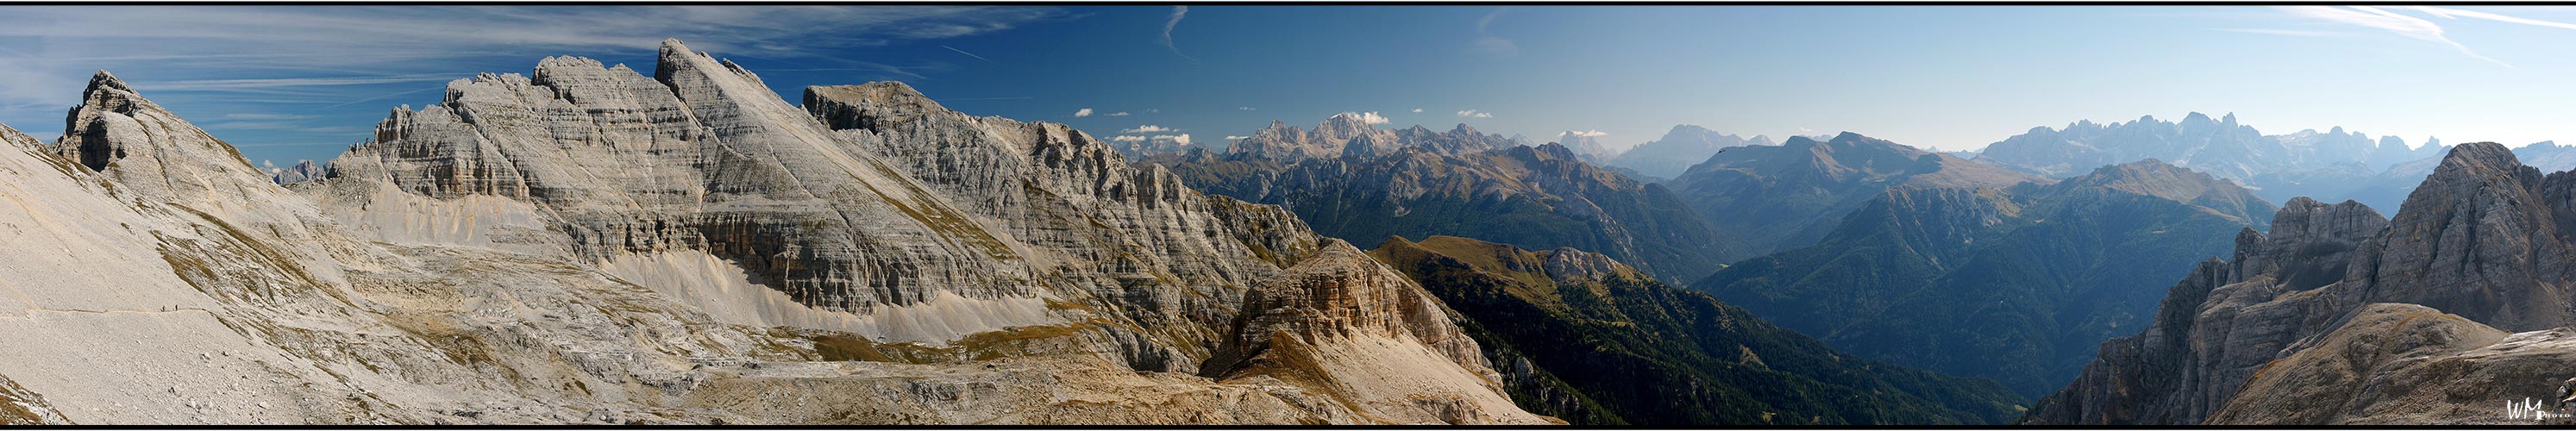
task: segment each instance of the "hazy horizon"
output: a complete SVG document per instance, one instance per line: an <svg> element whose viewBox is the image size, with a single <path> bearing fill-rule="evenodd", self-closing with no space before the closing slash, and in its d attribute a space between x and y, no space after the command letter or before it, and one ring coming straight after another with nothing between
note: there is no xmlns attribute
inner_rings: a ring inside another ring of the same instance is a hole
<svg viewBox="0 0 2576 431"><path fill-rule="evenodd" d="M1725 133L1785 137L1849 131L1942 151L1974 149L2038 126L2229 113L2271 135L2337 127L2422 144L2428 135L2449 143L2493 141L2515 146L2569 135L2550 96L2572 93L2570 48L2535 42L2576 35L2576 9L2540 7L1683 6L1661 7L1511 6L631 7L11 7L0 25L0 122L51 141L91 71L105 69L259 161L326 160L365 137L393 106L436 104L445 82L485 73L526 73L543 57L569 54L649 71L658 42L673 37L744 65L792 102L805 86L899 80L964 113L1067 123L1098 136L1177 137L1212 146L1278 121L1305 128L1340 112L1377 113L1389 127L1470 125L1484 131L1548 141L1562 131L1594 131L1614 150L1654 139L1681 123Z"/></svg>

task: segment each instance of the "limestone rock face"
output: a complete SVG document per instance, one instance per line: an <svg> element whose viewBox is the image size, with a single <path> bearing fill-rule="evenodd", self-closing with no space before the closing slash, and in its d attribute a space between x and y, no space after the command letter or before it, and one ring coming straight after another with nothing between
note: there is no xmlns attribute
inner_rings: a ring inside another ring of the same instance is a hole
<svg viewBox="0 0 2576 431"><path fill-rule="evenodd" d="M549 58L532 77L489 75L452 83L445 103L417 111L399 111L379 127L379 134L335 163L336 195L369 196L378 182L411 196L448 202L498 198L554 223L534 223L571 234L567 244L536 244L594 262L673 253L707 253L740 270L742 277L785 294L792 304L777 304L746 323L823 322L823 329L876 330L870 335L941 344L972 332L1059 320L1039 307L1046 301L1089 304L1160 331L1126 359L1149 368L1189 371L1232 318L1228 306L1249 283L1310 252L1314 241L1294 219L1233 220L1219 214L1258 217L1259 210L1219 211L1226 204L1188 190L1166 172L1131 169L1100 141L1061 125L969 117L946 109L900 84L814 88L800 110L782 101L749 72L670 43L653 77L579 58ZM894 334L877 323L831 324L922 306L980 315L982 322ZM952 295L957 306L929 306Z"/></svg>
<svg viewBox="0 0 2576 431"><path fill-rule="evenodd" d="M488 75L452 82L442 104L396 111L371 138L334 161L323 179L279 186L231 149L101 73L60 144L47 145L0 126L0 244L0 359L0 423L159 424L528 424L532 423L761 424L1081 424L1542 422L1499 395L1481 351L1429 302L1404 302L1403 332L1351 328L1369 342L1265 374L1219 379L1194 374L1236 331L1249 289L1321 254L1329 246L1285 210L1195 193L1158 168L1134 168L1087 136L1062 126L957 115L897 84L813 89L808 110L788 105L746 71L668 41L654 77L580 58L547 58L532 76ZM1375 377L1316 382L1306 375L1438 376L1383 384ZM1390 285L1385 298L1428 298L1416 285Z"/></svg>
<svg viewBox="0 0 2576 431"><path fill-rule="evenodd" d="M2241 235L2232 261L2207 261L2170 291L2155 320L2142 334L2108 341L2074 384L2038 404L2026 421L2057 424L2184 423L2487 423L2501 419L2496 407L2506 400L2555 399L2554 384L2567 379L2561 331L2569 320L2565 290L2568 242L2559 220L2571 197L2551 188L2570 174L2544 176L2518 162L2506 148L2488 142L2457 145L2393 218L2382 223L2375 211L2353 202L2328 206L2305 198L2292 201L2276 217L2270 239L2249 230Z"/></svg>
<svg viewBox="0 0 2576 431"><path fill-rule="evenodd" d="M1251 292L1246 299L1242 322L1202 373L1233 379L1267 376L1339 389L1374 416L1401 423L1495 424L1542 424L1550 419L1520 411L1503 392L1501 376L1489 365L1481 349L1454 324L1452 315L1420 286L1345 242L1333 240L1318 254ZM1404 366L1428 363L1442 366Z"/></svg>
<svg viewBox="0 0 2576 431"><path fill-rule="evenodd" d="M2565 365L2576 358L2571 332L2565 329L2509 334L2466 319L2414 304L2379 303L2363 307L2330 332L2302 341L2296 352L2262 369L2225 406L2213 413L2209 422L2237 424L2315 424L2534 423L2505 418L2498 405L2505 401L2556 401L2532 394L2555 394L2566 376Z"/></svg>
<svg viewBox="0 0 2576 431"><path fill-rule="evenodd" d="M2390 224L2390 231L2374 251L2379 256L2369 268L2373 283L2364 292L2364 301L2420 304L2509 331L2530 331L2561 327L2576 322L2568 286L2576 280L2576 249L2565 235L2576 234L2576 220L2558 221L2576 215L2576 174L2564 173L2544 178L2538 170L2521 164L2504 146L2465 144L2454 148L2442 164L2415 190Z"/></svg>
<svg viewBox="0 0 2576 431"><path fill-rule="evenodd" d="M1233 320L1231 312L1245 288L1314 253L1320 243L1299 221L1272 207L1246 206L1225 197L1200 194L1158 165L1130 166L1110 145L1064 125L972 117L945 109L901 83L879 83L860 86L816 87L807 91L805 107L836 130L834 136L855 153L883 156L895 171L922 182L928 193L954 203L971 219L992 221L993 236L1013 241L1012 252L1030 254L1042 272L1070 298L1098 298L1143 325L1165 328L1173 338L1156 341L1186 351L1188 358L1205 358L1201 348Z"/></svg>

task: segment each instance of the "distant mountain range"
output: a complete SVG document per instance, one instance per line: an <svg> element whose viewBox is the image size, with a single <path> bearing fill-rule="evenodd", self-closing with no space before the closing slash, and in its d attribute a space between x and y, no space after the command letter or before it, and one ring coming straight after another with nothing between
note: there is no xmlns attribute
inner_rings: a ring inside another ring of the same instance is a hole
<svg viewBox="0 0 2576 431"><path fill-rule="evenodd" d="M1222 154L1205 151L1151 158L1147 161L1165 166L1192 186L1212 193L1289 208L1324 235L1354 241L1372 241L1392 236L1460 235L1537 249L1569 247L1598 252L1636 264L1641 269L1671 282L1693 277L1747 254L1735 239L1710 225L1660 185L1640 182L1585 162L1568 147L1552 143L1531 147L1462 125L1441 133L1418 127L1393 131L1375 129L1355 119L1337 115L1309 131L1278 122L1234 144Z"/></svg>
<svg viewBox="0 0 2576 431"><path fill-rule="evenodd" d="M1693 165L1704 161L1721 150L1729 147L1778 145L1770 137L1759 135L1747 138L1731 134L1722 134L1696 125L1677 125L1659 139L1637 145L1608 158L1604 165L1629 169L1644 177L1639 180L1652 181L1677 177Z"/></svg>
<svg viewBox="0 0 2576 431"><path fill-rule="evenodd" d="M2063 386L2102 340L2145 324L2161 295L2159 277L2186 271L2204 256L2228 249L2239 229L2261 225L2252 214L2272 213L2272 205L2228 182L2160 162L2146 161L2110 166L2054 183L2028 182L2008 187L1905 186L1886 189L1845 218L1822 242L1740 262L1692 285L1696 288L1863 357L1959 375L1993 378L2032 399Z"/></svg>
<svg viewBox="0 0 2576 431"><path fill-rule="evenodd" d="M1751 252L1762 253L1811 244L1835 228L1844 216L1877 198L1883 190L1901 187L2002 188L2043 178L1982 163L1923 151L1909 146L1845 132L1826 141L1794 136L1779 146L1746 146L1725 148L1666 183L1695 212L1707 218L1721 232L1737 236Z"/></svg>
<svg viewBox="0 0 2576 431"><path fill-rule="evenodd" d="M1992 144L1980 152L1978 160L2026 172L2055 177L2075 175L2093 167L2154 158L2233 181L2277 202L2303 196L2332 201L2360 200L2367 204L2393 206L2420 172L2394 172L2390 169L2436 157L2443 150L2437 139L2428 138L2422 146L2411 146L2401 138L2386 135L2375 140L2359 132L2336 127L2326 131L2307 130L2281 135L2266 135L2249 125L2240 124L2232 113L2216 119L2194 111L2177 123L2148 116L2131 121L2105 124L2082 120L2060 128L2039 127ZM2383 174L2407 179L2399 181L2377 181Z"/></svg>

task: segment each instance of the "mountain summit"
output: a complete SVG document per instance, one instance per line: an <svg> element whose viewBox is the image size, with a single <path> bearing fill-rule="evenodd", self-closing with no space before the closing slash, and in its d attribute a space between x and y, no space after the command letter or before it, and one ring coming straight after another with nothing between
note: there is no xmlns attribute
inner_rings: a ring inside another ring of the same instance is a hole
<svg viewBox="0 0 2576 431"><path fill-rule="evenodd" d="M2304 198L2292 200L2275 215L2270 236L2250 230L2241 233L2229 260L2208 259L2169 290L2154 320L2140 334L2108 341L2073 384L2042 401L2025 420L2045 424L2282 424L2505 423L2495 407L2501 400L2556 399L2564 394L2564 364L2575 361L2576 334L2564 329L2576 316L2566 307L2576 250L2565 225L2576 173L2539 174L2501 144L2473 143L2454 146L2392 219L2354 201L2331 205Z"/></svg>
<svg viewBox="0 0 2576 431"><path fill-rule="evenodd" d="M669 40L650 75L577 57L544 58L531 74L485 74L450 82L439 104L396 110L317 179L280 186L232 149L103 73L92 81L61 142L47 146L0 126L0 220L0 242L35 251L0 259L0 391L0 423L803 424L1562 423L1514 406L1480 348L1427 292L1341 241L1318 237L1283 209L1198 193L1158 166L1129 166L1111 146L1063 125L961 115L898 83L807 88L802 107L787 103L748 70Z"/></svg>

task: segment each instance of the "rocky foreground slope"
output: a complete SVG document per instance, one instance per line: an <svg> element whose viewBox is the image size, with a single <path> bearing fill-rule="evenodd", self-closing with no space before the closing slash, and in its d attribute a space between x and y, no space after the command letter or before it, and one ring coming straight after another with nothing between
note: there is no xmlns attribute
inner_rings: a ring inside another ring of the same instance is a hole
<svg viewBox="0 0 2576 431"><path fill-rule="evenodd" d="M2507 402L2533 401L2542 409L2561 411L2576 358L2576 311L2571 311L2569 285L2576 280L2576 198L2576 172L2543 173L2519 162L2510 150L2490 142L2456 145L2390 219L2354 201L2330 205L2303 198L2288 202L2276 215L2269 235L2248 230L2240 234L2231 260L2208 260L2170 289L2153 323L2137 335L2110 340L2072 385L2039 403L2025 421L2046 424L2471 424L2540 422L2508 415Z"/></svg>
<svg viewBox="0 0 2576 431"><path fill-rule="evenodd" d="M1195 192L1158 167L1130 167L1107 145L1062 125L964 116L894 83L808 89L801 109L770 92L752 72L667 41L652 76L579 58L546 58L532 75L490 74L451 82L441 104L397 111L314 180L283 188L232 149L103 72L92 80L62 142L47 145L0 127L0 255L0 412L0 423L162 424L439 423L795 423L802 424L1221 423L1552 423L1513 406L1479 348L1427 292L1343 242L1318 237L1283 210Z"/></svg>

